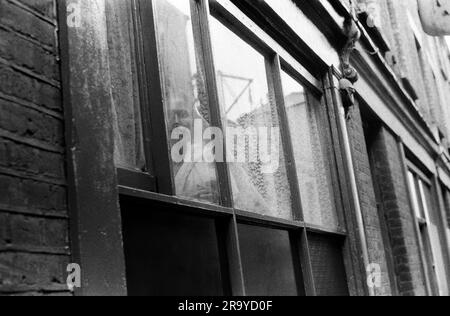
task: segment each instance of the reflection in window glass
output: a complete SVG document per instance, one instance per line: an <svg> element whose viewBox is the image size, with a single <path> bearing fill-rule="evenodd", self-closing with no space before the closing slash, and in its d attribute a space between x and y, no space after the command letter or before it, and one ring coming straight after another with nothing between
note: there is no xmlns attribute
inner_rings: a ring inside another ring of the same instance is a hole
<svg viewBox="0 0 450 316"><path fill-rule="evenodd" d="M219 201L215 165L204 162L202 147L205 145L202 140L203 133L209 124L209 107L206 94L204 80L204 74L201 68L201 55L196 46L192 26L190 0L154 0L158 40L158 52L162 76L169 139L171 139L169 145L171 153L179 142L191 145L189 146L180 146L177 155L183 157L173 161L173 169L175 181L175 190L177 195L187 198L207 202L217 203ZM191 158L186 158L187 154Z"/></svg>
<svg viewBox="0 0 450 316"><path fill-rule="evenodd" d="M408 178L410 190L411 191L413 207L417 218L425 220L424 207L423 205L421 196L419 196L418 187L418 182L414 174L410 171L408 173Z"/></svg>
<svg viewBox="0 0 450 316"><path fill-rule="evenodd" d="M305 221L308 223L318 225L329 228L338 228L338 220L336 207L331 180L331 171L329 151L323 143L321 137L321 127L319 124L319 108L308 104L304 88L299 83L286 73L282 71L282 79L286 110L288 118L294 153Z"/></svg>
<svg viewBox="0 0 450 316"><path fill-rule="evenodd" d="M422 217L419 204L419 200L416 187L416 181L413 173L412 172L408 172L408 179L409 187L411 192L411 196L414 210L415 213L418 218L422 218Z"/></svg>
<svg viewBox="0 0 450 316"><path fill-rule="evenodd" d="M230 154L227 160L229 164L235 207L239 209L266 215L288 219L292 218L291 205L291 199L283 157L277 113L273 100L269 96L265 59L261 54L227 28L216 19L211 19L211 31L219 94L222 109L225 114L226 121L228 150Z"/></svg>
<svg viewBox="0 0 450 316"><path fill-rule="evenodd" d="M114 117L113 125L115 138L114 156L116 165L123 168L146 171L141 118L137 74L137 68L135 56L136 52L134 45L134 33L129 2L121 0L112 0L106 2L109 56L110 66L112 113Z"/></svg>

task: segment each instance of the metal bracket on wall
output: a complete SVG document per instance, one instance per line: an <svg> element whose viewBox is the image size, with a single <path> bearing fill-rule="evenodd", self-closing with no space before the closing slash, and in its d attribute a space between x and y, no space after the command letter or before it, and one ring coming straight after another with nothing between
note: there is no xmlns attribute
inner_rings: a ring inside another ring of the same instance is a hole
<svg viewBox="0 0 450 316"><path fill-rule="evenodd" d="M354 87L354 83L358 81L359 77L358 73L356 69L350 65L350 58L353 51L361 35L360 31L354 20L353 16L349 15L346 19L344 23L344 33L347 38L347 42L342 50L340 55L343 77L339 83L339 87L347 119L350 119L350 109L354 106L355 102L354 95L356 91Z"/></svg>

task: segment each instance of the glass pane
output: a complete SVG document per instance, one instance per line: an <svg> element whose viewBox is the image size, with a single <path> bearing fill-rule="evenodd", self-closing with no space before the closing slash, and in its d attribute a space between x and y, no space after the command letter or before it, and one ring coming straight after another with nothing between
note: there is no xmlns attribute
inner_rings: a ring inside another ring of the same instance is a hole
<svg viewBox="0 0 450 316"><path fill-rule="evenodd" d="M137 75L136 54L134 42L134 33L130 5L129 1L117 0L106 1L109 55L111 86L111 97L113 109L115 142L114 153L116 166L137 170L146 171L144 151L142 125L139 96L139 91Z"/></svg>
<svg viewBox="0 0 450 316"><path fill-rule="evenodd" d="M274 102L270 95L268 86L265 60L264 56L227 28L216 19L211 19L211 30L218 86L221 104L226 120L227 149L228 153L227 158L230 168L233 195L236 208L265 215L289 219L292 219L291 199L284 161L283 151L280 140L279 123Z"/></svg>
<svg viewBox="0 0 450 316"><path fill-rule="evenodd" d="M304 88L299 83L286 73L282 71L282 79L283 89L285 96L285 103L293 146L299 184L305 221L308 223L318 225L329 228L337 228L339 225L334 194L331 179L331 166L330 162L331 158L329 147L324 144L322 136L324 127L320 125L320 108L308 103Z"/></svg>
<svg viewBox="0 0 450 316"><path fill-rule="evenodd" d="M275 230L240 224L239 227L239 234L241 246L241 253L244 275L246 289L249 296L295 296L299 294L297 289L296 276L289 235L288 231Z"/></svg>
<svg viewBox="0 0 450 316"><path fill-rule="evenodd" d="M443 194L446 208L446 220L447 226L450 230L450 191L447 190L446 187L443 187L442 190L443 190Z"/></svg>
<svg viewBox="0 0 450 316"><path fill-rule="evenodd" d="M219 202L215 164L206 162L203 158L203 148L204 144L203 135L205 129L209 127L209 106L204 83L204 72L201 67L202 62L200 48L194 35L191 16L190 0L154 0L158 40L159 61L162 73L166 116L170 141L169 146L172 157L176 194L185 198L214 203Z"/></svg>
<svg viewBox="0 0 450 316"><path fill-rule="evenodd" d="M408 176L409 188L410 188L412 201L415 214L416 214L417 218L424 219L425 219L425 217L423 213L423 209L419 197L417 186L417 181L415 176L412 172L408 172Z"/></svg>
<svg viewBox="0 0 450 316"><path fill-rule="evenodd" d="M446 213L447 219L446 217L447 227L447 236L449 246L450 244L450 191L448 191L444 186L443 189L444 193L446 208Z"/></svg>
<svg viewBox="0 0 450 316"><path fill-rule="evenodd" d="M174 212L158 205L150 205L146 207L134 204L122 203L123 217L124 243L127 277L128 293L133 296L215 296L224 294L224 280L228 280L226 275L223 280L221 273L220 254L215 221L211 219L196 217Z"/></svg>
<svg viewBox="0 0 450 316"><path fill-rule="evenodd" d="M311 259L317 295L322 296L348 296L349 293L344 263L342 253L342 245L340 241L335 239L317 234L309 234L308 236Z"/></svg>

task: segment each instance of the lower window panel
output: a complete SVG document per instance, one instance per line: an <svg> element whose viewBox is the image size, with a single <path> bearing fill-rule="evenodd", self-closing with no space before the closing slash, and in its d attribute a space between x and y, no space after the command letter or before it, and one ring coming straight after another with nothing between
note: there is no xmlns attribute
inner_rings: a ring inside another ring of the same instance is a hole
<svg viewBox="0 0 450 316"><path fill-rule="evenodd" d="M308 236L314 281L315 281L316 294L320 296L348 296L349 292L342 252L342 243L339 237L333 237L317 234L309 234Z"/></svg>
<svg viewBox="0 0 450 316"><path fill-rule="evenodd" d="M224 294L225 282L222 276L219 244L214 219L204 218L171 211L166 207L151 205L122 204L125 254L126 261L128 293L132 296L220 296Z"/></svg>
<svg viewBox="0 0 450 316"><path fill-rule="evenodd" d="M252 296L294 296L303 295L305 291L297 289L300 283L299 262L293 254L289 234L289 232L280 230L270 229L247 225L243 224L239 224L239 236L241 248L241 255L244 273L244 278L247 295Z"/></svg>

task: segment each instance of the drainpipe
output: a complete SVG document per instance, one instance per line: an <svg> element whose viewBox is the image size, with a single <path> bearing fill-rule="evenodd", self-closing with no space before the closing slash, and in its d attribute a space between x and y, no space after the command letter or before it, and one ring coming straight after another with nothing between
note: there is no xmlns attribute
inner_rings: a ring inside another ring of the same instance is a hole
<svg viewBox="0 0 450 316"><path fill-rule="evenodd" d="M339 106L339 119L341 127L344 146L345 157L349 172L350 183L352 194L353 199L352 199L354 210L355 210L359 236L361 242L362 254L365 268L367 273L367 277L366 280L368 280L370 271L366 270L370 268L370 263L367 240L365 229L364 221L360 203L359 195L354 168L351 149L347 127L346 113L344 107ZM375 296L375 292L373 287L368 286L369 296Z"/></svg>
<svg viewBox="0 0 450 316"><path fill-rule="evenodd" d="M362 253L366 274L366 282L369 278L369 274L370 262L367 239L365 231L364 219L360 203L359 195L354 168L350 143L347 126L347 120L351 119L350 114L350 110L355 104L354 95L356 91L353 86L359 78L357 71L350 64L350 57L360 37L361 33L355 21L357 19L353 1L351 1L351 14L346 19L344 23L344 33L347 37L347 41L341 53L341 68L343 77L339 82L339 87L341 94L342 106L339 106L339 123L341 127L341 137L343 141L346 162L348 169L353 200L352 201L356 215L359 237L361 243ZM370 297L375 295L375 289L367 284Z"/></svg>

